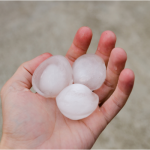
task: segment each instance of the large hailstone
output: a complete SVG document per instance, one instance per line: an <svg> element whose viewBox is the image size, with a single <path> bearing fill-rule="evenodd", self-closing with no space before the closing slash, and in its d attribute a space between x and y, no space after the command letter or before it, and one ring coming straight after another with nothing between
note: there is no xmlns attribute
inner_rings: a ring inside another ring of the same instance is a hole
<svg viewBox="0 0 150 150"><path fill-rule="evenodd" d="M97 95L90 90L89 88L84 85L80 84L73 84L67 87L59 93L59 94L56 98L57 105L62 114L68 118L72 119L73 120L77 120L82 119L88 116L96 109L98 105L99 99L98 95Z"/></svg>
<svg viewBox="0 0 150 150"><path fill-rule="evenodd" d="M93 54L85 54L81 56L74 62L73 67L73 77L74 83L78 83L83 84L90 88L92 91L98 89L102 85L105 80L106 76L106 69L105 64L102 58L97 55Z"/></svg>
<svg viewBox="0 0 150 150"><path fill-rule="evenodd" d="M73 83L72 74L72 69L70 64L67 59L63 56L59 55L55 55L47 59L38 66L33 75L32 79L32 83L33 87L37 93L38 93L43 96L48 98L49 97L56 97L64 88Z"/></svg>

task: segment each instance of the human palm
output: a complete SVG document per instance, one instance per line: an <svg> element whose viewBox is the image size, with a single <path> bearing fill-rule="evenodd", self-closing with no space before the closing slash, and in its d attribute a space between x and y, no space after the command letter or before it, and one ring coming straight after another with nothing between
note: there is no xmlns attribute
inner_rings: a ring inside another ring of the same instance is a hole
<svg viewBox="0 0 150 150"><path fill-rule="evenodd" d="M39 56L32 60L21 65L17 71L13 76L4 86L1 91L2 102L3 120L3 132L2 139L0 144L1 148L71 148L91 148L94 143L99 135L111 120L120 110L124 105L132 89L134 80L134 75L132 71L128 69L124 69L126 58L126 53L120 48L114 48L116 39L114 34L110 31L105 31L102 35L99 42L96 54L103 58L107 67L107 76L105 81L101 88L93 92L99 95L101 107L98 106L96 110L88 117L81 120L71 120L62 115L57 106L55 99L44 98L37 93L32 93L30 90L31 86L32 75L37 66L46 59L52 55L48 53ZM92 33L90 29L86 27L81 27L78 31L71 46L66 55L66 57L71 64L80 56L86 53L92 37Z"/></svg>

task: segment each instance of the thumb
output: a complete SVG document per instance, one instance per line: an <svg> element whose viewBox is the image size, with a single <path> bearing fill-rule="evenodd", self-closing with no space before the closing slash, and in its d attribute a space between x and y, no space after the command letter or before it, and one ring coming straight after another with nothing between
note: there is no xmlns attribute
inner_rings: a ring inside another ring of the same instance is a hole
<svg viewBox="0 0 150 150"><path fill-rule="evenodd" d="M30 89L32 86L32 76L35 70L43 61L52 56L53 55L49 53L45 53L31 60L24 63L19 67L15 73L6 83L3 87L1 91L1 95L7 91L13 88L13 89L17 90L18 89Z"/></svg>

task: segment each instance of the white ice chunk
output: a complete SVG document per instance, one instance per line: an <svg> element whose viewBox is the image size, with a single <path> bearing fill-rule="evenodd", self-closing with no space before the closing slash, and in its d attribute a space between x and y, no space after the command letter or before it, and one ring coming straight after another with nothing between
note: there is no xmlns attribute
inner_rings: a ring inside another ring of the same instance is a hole
<svg viewBox="0 0 150 150"><path fill-rule="evenodd" d="M82 119L88 116L97 108L99 100L98 95L97 95L90 90L89 88L84 85L80 84L73 84L69 86L62 90L56 98L57 105L62 114L67 117L73 120L77 120Z"/></svg>
<svg viewBox="0 0 150 150"><path fill-rule="evenodd" d="M73 65L73 77L74 83L78 83L83 84L90 88L91 90L95 90L99 88L103 83L105 81L106 75L106 68L105 64L103 60L100 56L93 54L85 54L76 59L76 60Z"/></svg>
<svg viewBox="0 0 150 150"><path fill-rule="evenodd" d="M45 97L56 97L60 92L62 90L73 82L72 75L72 69L70 64L67 59L63 56L59 55L55 55L47 59L38 66L33 75L32 80L32 84L35 91L41 95Z"/></svg>

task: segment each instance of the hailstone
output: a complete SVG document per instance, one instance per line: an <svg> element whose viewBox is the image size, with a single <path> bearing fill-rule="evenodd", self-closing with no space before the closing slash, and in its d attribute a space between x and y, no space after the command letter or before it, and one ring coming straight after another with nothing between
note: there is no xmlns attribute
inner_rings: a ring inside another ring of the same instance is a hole
<svg viewBox="0 0 150 150"><path fill-rule="evenodd" d="M106 67L104 62L102 58L99 56L95 54L85 54L76 59L76 60L73 65L73 79L74 83L78 83L83 84L90 88L92 91L98 89L103 83L106 77Z"/></svg>
<svg viewBox="0 0 150 150"><path fill-rule="evenodd" d="M97 95L90 90L89 88L84 85L80 84L74 84L70 85L61 91L57 97L56 98L57 105L62 114L68 118L72 119L73 120L77 120L82 119L88 116L96 109L98 105L99 99L98 95Z"/></svg>
<svg viewBox="0 0 150 150"><path fill-rule="evenodd" d="M35 71L32 78L32 84L35 91L41 95L48 98L49 97L56 97L64 88L73 83L72 74L72 68L68 60L63 56L59 55L54 55L56 56L51 56L51 57L47 59L38 66Z"/></svg>

